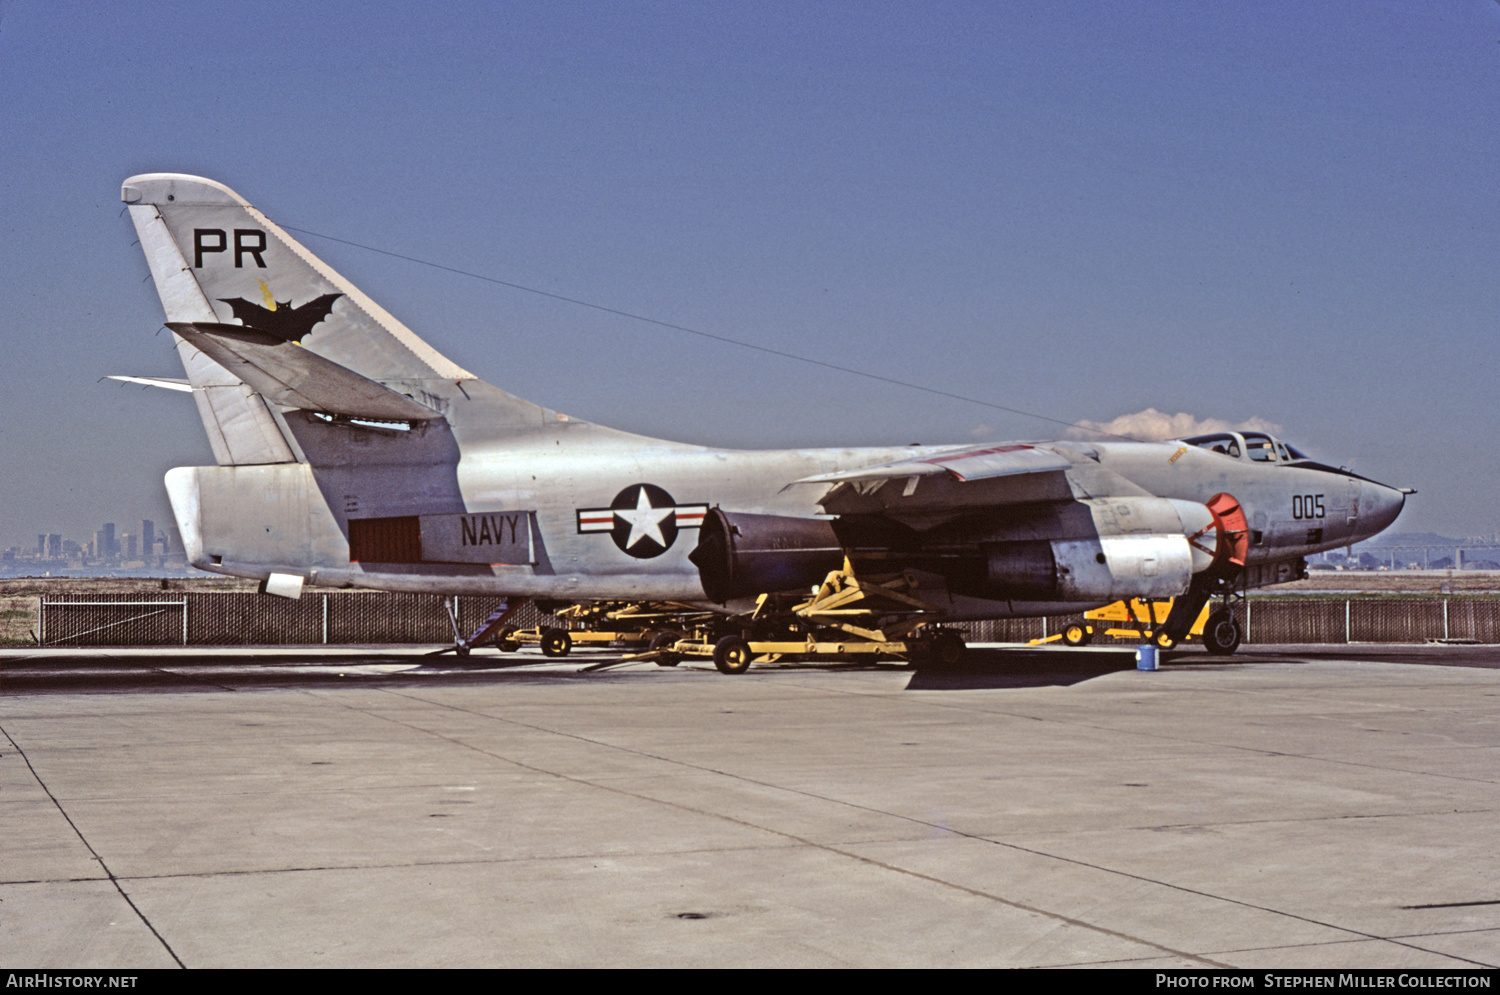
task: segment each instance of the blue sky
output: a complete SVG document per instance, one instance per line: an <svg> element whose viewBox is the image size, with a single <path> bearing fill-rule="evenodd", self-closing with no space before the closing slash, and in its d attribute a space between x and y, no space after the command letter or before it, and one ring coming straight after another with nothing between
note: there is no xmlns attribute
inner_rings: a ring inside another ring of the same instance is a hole
<svg viewBox="0 0 1500 995"><path fill-rule="evenodd" d="M41 3L13 0L0 7L0 254L5 361L0 364L0 545L32 544L38 531L83 536L104 520L170 519L160 480L166 468L212 461L188 397L96 382L107 373L180 375L128 219L119 216L119 181L145 170L197 173L225 182L281 223L745 341L1064 420L1108 421L1148 409L1237 423L1261 418L1319 457L1419 491L1397 528L1466 534L1499 529L1496 379L1500 324L1500 3L1317 3ZM1057 425L780 359L309 237L305 243L443 352L490 382L576 416L648 434L744 448L1055 437Z"/></svg>

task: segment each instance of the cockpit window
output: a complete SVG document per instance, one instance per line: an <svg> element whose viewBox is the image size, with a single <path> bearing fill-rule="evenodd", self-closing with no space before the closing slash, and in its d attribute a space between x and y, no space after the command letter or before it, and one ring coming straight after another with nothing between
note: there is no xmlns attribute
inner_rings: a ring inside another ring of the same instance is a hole
<svg viewBox="0 0 1500 995"><path fill-rule="evenodd" d="M1184 443L1236 458L1240 457L1240 447L1239 440L1235 435L1228 433L1218 433L1183 439Z"/></svg>
<svg viewBox="0 0 1500 995"><path fill-rule="evenodd" d="M1276 451L1275 442L1269 436L1262 433L1245 432L1243 436L1248 454L1251 460L1257 462L1277 462L1279 458Z"/></svg>
<svg viewBox="0 0 1500 995"><path fill-rule="evenodd" d="M1298 449L1261 432L1226 433L1202 435L1183 439L1184 443L1236 458L1241 458L1241 448L1243 444L1244 456L1252 461L1268 463L1288 463L1296 461L1309 461L1309 457Z"/></svg>

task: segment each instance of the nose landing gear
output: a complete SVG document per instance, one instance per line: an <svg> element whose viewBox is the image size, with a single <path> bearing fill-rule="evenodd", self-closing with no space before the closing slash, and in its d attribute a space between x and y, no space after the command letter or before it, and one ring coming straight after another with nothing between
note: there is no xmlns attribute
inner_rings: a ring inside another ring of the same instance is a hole
<svg viewBox="0 0 1500 995"><path fill-rule="evenodd" d="M1233 654L1242 642L1242 630L1227 604L1211 613L1205 625L1202 637L1204 647L1210 654L1224 656Z"/></svg>

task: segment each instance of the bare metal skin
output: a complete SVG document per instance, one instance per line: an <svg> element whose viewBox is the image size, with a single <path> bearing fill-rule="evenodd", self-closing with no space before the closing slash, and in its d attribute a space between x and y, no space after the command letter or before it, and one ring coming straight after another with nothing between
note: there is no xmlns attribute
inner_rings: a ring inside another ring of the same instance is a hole
<svg viewBox="0 0 1500 995"><path fill-rule="evenodd" d="M1289 579L1305 556L1373 536L1396 519L1407 493L1316 462L1264 435L1244 434L1162 443L1039 442L958 447L729 451L652 439L569 418L491 386L449 361L225 186L198 177L152 173L127 180L122 189L187 372L185 381L139 380L193 393L218 465L172 469L165 481L191 563L201 569L240 576L399 591L580 599L654 599L743 604L747 591L710 600L703 564L688 557L717 534L734 569L761 569L801 589L832 557L909 575L956 619L1071 612L1124 597L1160 597ZM1240 527L1205 507L1220 494L1244 511ZM797 523L828 522L827 550ZM766 548L741 549L758 528Z"/></svg>

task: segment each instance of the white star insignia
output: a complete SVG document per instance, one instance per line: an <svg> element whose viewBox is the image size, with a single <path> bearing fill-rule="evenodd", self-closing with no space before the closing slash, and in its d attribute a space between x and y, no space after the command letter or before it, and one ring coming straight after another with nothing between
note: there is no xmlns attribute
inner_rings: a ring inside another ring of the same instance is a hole
<svg viewBox="0 0 1500 995"><path fill-rule="evenodd" d="M669 516L675 514L675 509L670 507L656 508L650 505L645 488L639 488L638 499L635 509L616 509L613 514L631 525L631 529L625 544L626 549L633 548L642 538L650 538L663 547L667 546L667 541L660 528L661 523Z"/></svg>

